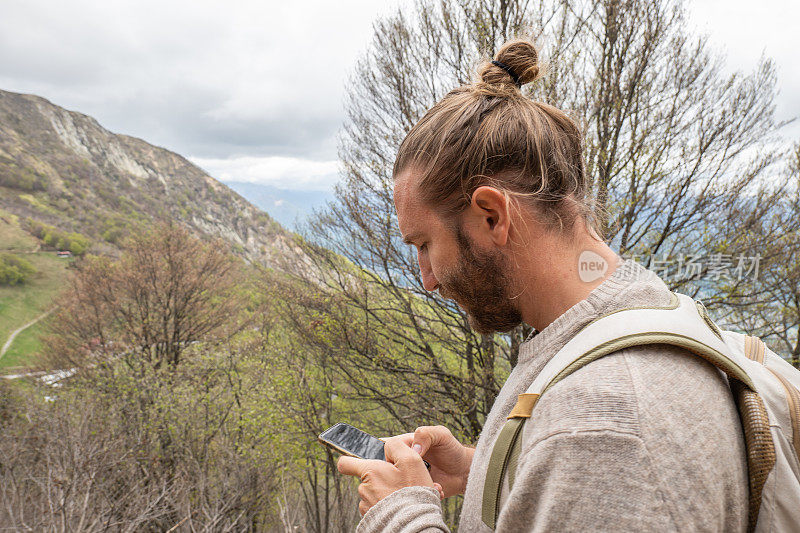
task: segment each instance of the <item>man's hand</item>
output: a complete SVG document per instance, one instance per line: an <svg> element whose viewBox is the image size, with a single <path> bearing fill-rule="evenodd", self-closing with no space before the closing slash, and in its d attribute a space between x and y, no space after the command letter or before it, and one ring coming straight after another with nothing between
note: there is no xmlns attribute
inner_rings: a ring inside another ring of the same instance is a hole
<svg viewBox="0 0 800 533"><path fill-rule="evenodd" d="M375 504L390 494L404 487L415 486L423 486L435 488L441 493L441 487L434 483L420 455L411 449L410 442L405 442L402 436L387 439L384 448L387 461L361 459L345 456L339 458L337 466L340 473L357 477L362 481L357 490L360 496L359 511L362 516Z"/></svg>
<svg viewBox="0 0 800 533"><path fill-rule="evenodd" d="M430 474L433 481L441 485L444 497L448 497L464 493L475 449L466 447L456 440L448 428L441 426L424 426L416 429L415 433L401 436L431 465Z"/></svg>

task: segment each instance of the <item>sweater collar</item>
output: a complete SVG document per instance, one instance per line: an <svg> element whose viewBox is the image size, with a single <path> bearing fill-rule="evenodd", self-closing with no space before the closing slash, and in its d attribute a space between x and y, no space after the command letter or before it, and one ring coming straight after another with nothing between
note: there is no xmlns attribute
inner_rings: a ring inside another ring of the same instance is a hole
<svg viewBox="0 0 800 533"><path fill-rule="evenodd" d="M613 305L620 292L639 281L653 281L657 276L652 272L646 269L633 260L621 260L612 275L591 291L585 299L576 303L540 332L533 332L520 346L519 350L518 365L528 362L538 353L553 353L553 344L563 340L563 345L572 333L604 312L608 312L608 308Z"/></svg>

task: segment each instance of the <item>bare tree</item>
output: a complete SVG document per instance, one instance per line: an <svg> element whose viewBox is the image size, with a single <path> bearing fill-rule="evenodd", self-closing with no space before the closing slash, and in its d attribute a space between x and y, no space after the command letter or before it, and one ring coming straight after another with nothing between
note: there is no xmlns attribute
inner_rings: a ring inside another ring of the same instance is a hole
<svg viewBox="0 0 800 533"><path fill-rule="evenodd" d="M287 416L281 405L269 401L270 391L282 385L263 355L266 345L279 344L269 327L269 309L253 304L250 310L240 309L240 313L265 317L257 329L241 330L227 343L198 343L186 348L178 365L131 367L121 358L112 358L97 367L87 368L55 389L38 390L34 381L10 395L0 386L0 529L44 531L280 531L275 511L279 481L306 442L294 440L285 430ZM291 484L289 502L295 503L300 490ZM228 318L235 323L241 318L234 314ZM259 294L250 296L258 304Z"/></svg>
<svg viewBox="0 0 800 533"><path fill-rule="evenodd" d="M261 417L259 431L242 429L263 398L264 380L241 376L240 361L253 361L239 352L233 358L221 354L183 364L165 380L151 373L143 379L118 361L115 373L90 373L56 391L48 391L52 401L43 402L36 394L26 394L14 407L16 417L3 425L0 434L0 529L43 531L166 531L174 527L176 531L272 531L276 520L273 507L284 448L277 432L279 422L267 424ZM163 432L170 432L175 438L164 442ZM243 386L231 385L236 381L246 381Z"/></svg>
<svg viewBox="0 0 800 533"><path fill-rule="evenodd" d="M776 350L790 355L791 362L800 369L800 228L797 223L800 219L800 143L796 143L788 166L787 181L794 188L786 198L784 216L784 223L780 226L782 230L774 243L782 249L783 255L776 264L777 268L770 269L767 275L772 277L766 281L772 290L768 292L774 307L777 303L777 316L763 321L771 327L771 335L777 342Z"/></svg>
<svg viewBox="0 0 800 533"><path fill-rule="evenodd" d="M775 69L771 61L763 58L750 74L725 74L725 58L710 47L706 38L690 33L681 0L608 0L597 2L574 0L417 0L413 6L375 21L373 43L358 62L347 86L346 120L338 143L342 174L335 201L308 223L303 246L314 267L278 284L285 298L283 312L318 369L328 375L333 393L362 408L385 431L405 431L420 424L445 423L466 442L475 440L508 372L516 364L519 345L531 331L520 328L508 335L480 336L471 331L462 310L423 289L413 251L401 242L393 204L391 170L400 142L422 115L451 89L471 81L476 64L513 36L528 36L538 42L546 59L544 79L525 89L526 95L568 110L582 126L593 200L605 236L622 255L638 255L646 266L657 267L653 260L760 255L774 262L785 252L773 242L773 232L785 230L785 182L771 179L782 150L775 150ZM732 323L742 325L741 316L758 301L774 312L766 286L741 279L714 278L707 265L687 277L661 273L671 287L704 299L712 307L716 305Z"/></svg>
<svg viewBox="0 0 800 533"><path fill-rule="evenodd" d="M468 82L479 59L492 56L498 46L511 37L526 33L539 41L548 60L548 75L527 94L572 111L583 126L593 193L607 237L623 253L666 255L708 253L730 244L731 234L725 228L758 197L761 213L772 213L781 191L760 178L778 156L763 148L776 126L773 116L775 81L773 63L763 59L752 74L723 74L724 59L709 48L706 38L689 33L680 0L583 2L577 1L452 0L441 2L418 0L412 8L376 21L374 40L350 79L346 103L347 119L339 141L343 178L336 191L337 200L309 224L307 251L322 271L331 272L321 289L317 279L306 279L288 307L299 332L330 361L329 367L350 397L379 404L399 426L410 427L419 422L445 421L469 440L475 438L507 372L516 362L516 349L528 331L482 338L471 331L461 310L422 289L414 255L399 239L392 198L391 168L399 142L422 114L453 87ZM676 280L674 286L707 296L734 294L733 288L718 284L686 285L686 280Z"/></svg>
<svg viewBox="0 0 800 533"><path fill-rule="evenodd" d="M186 347L195 342L212 339L225 333L223 326L229 326L237 304L235 291L237 264L223 243L202 241L178 225L162 224L147 232L133 236L125 245L119 261L104 257L90 257L80 265L61 301L52 325L51 353L64 360L60 364L81 365L87 357L121 357L131 366L142 370L146 367L177 366Z"/></svg>
<svg viewBox="0 0 800 533"><path fill-rule="evenodd" d="M761 259L760 270L754 273L755 284L750 293L744 292L743 300L747 305L727 306L730 313L730 322L737 325L743 330L761 337L778 353L786 357L800 369L800 229L797 224L800 219L800 143L795 145L782 172L777 177L785 192L777 208L765 214L759 214L758 200L754 201L751 211L742 215L737 225L739 238L744 241L743 247L750 246Z"/></svg>

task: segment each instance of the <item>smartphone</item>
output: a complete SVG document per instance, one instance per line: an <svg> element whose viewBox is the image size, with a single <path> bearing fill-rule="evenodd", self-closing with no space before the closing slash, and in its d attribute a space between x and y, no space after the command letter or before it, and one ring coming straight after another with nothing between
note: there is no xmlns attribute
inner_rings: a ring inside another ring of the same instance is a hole
<svg viewBox="0 0 800 533"><path fill-rule="evenodd" d="M384 447L385 442L346 423L337 423L319 435L319 441L323 444L342 454L363 459L370 459L385 460Z"/></svg>

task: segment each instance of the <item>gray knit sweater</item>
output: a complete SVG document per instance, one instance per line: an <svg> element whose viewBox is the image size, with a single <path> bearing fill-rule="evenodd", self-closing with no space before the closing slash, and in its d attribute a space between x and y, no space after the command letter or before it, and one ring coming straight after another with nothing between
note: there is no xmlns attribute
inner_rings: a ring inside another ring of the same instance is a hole
<svg viewBox="0 0 800 533"><path fill-rule="evenodd" d="M525 424L513 491L502 492L497 531L745 531L747 523L747 474L744 443L737 412L724 376L711 365L677 348L662 346L628 348L587 365L551 388L537 404L531 419ZM459 529L464 532L490 531L481 521L482 490L491 450L509 411L550 358L587 323L603 314L626 307L667 304L671 297L666 285L654 274L631 261L624 261L608 279L533 338L522 344L518 363L503 386L489 414L477 444L464 497ZM407 487L391 494L368 511L358 526L358 532L446 532L437 491L423 487Z"/></svg>

